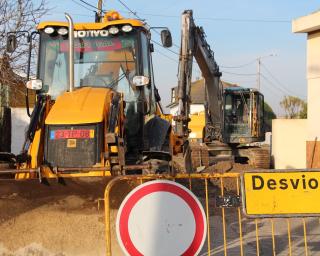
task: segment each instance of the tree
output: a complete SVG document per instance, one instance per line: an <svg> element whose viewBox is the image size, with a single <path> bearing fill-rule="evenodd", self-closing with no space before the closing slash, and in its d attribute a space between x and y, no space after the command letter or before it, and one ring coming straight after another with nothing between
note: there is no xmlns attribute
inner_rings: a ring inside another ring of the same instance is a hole
<svg viewBox="0 0 320 256"><path fill-rule="evenodd" d="M307 117L307 103L305 102L303 102L303 105L301 110L299 114L299 118L304 119L308 118Z"/></svg>
<svg viewBox="0 0 320 256"><path fill-rule="evenodd" d="M268 132L272 130L272 119L276 119L276 115L273 111L271 107L265 102L264 103L264 117L265 131Z"/></svg>
<svg viewBox="0 0 320 256"><path fill-rule="evenodd" d="M7 53L6 48L7 32L26 31L30 32L34 30L40 19L48 10L45 6L46 6L46 0L40 0L38 4L34 6L33 0L18 0L14 1L0 0L0 55L1 59L7 59L10 64L10 66L16 73L25 74L27 65L29 44L28 43L26 37L22 36L21 34L17 36L17 41L18 47L14 53ZM0 68L0 72L6 72L7 64L5 60Z"/></svg>
<svg viewBox="0 0 320 256"><path fill-rule="evenodd" d="M17 43L18 47L14 53L7 53L6 48L7 32L24 31L33 31L40 19L48 10L46 7L46 0L39 0L37 5L35 5L33 0L0 0L0 86L0 99L8 98L9 91L13 90L20 96L24 97L24 90L23 86L17 86L22 84L24 79L23 75L27 73L27 65L29 53L29 44L26 37L22 36L21 34L17 35ZM35 46L34 49L33 54L35 51ZM31 69L35 71L35 68ZM2 103L3 106L4 99Z"/></svg>
<svg viewBox="0 0 320 256"><path fill-rule="evenodd" d="M301 118L301 114L304 115L303 113L304 107L306 110L306 105L305 101L297 97L293 96L285 96L281 102L280 101L280 106L283 108L286 113L286 117L290 119L297 118Z"/></svg>

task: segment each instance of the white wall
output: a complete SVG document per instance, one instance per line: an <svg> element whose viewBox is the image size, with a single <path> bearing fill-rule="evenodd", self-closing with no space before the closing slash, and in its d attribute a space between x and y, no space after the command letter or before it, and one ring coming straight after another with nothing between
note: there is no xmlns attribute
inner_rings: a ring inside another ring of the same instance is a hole
<svg viewBox="0 0 320 256"><path fill-rule="evenodd" d="M194 114L196 113L203 112L204 110L204 105L202 104L191 104L190 107L190 114ZM177 115L178 111L178 105L175 106L170 108L170 114L174 116Z"/></svg>
<svg viewBox="0 0 320 256"><path fill-rule="evenodd" d="M320 98L319 100L320 92L320 32L316 32L308 35L307 46L307 68L308 90L308 136L307 141L314 141L317 136L319 142L320 135L320 131L319 127L320 123ZM320 12L319 15L320 18Z"/></svg>
<svg viewBox="0 0 320 256"><path fill-rule="evenodd" d="M307 119L273 119L272 122L272 154L274 158L275 169L283 169L302 168L306 168L306 149L307 127Z"/></svg>
<svg viewBox="0 0 320 256"><path fill-rule="evenodd" d="M30 120L26 112L26 108L11 108L12 129L12 136L11 149L12 153L16 154L20 153L21 150L25 139L25 130L26 130Z"/></svg>

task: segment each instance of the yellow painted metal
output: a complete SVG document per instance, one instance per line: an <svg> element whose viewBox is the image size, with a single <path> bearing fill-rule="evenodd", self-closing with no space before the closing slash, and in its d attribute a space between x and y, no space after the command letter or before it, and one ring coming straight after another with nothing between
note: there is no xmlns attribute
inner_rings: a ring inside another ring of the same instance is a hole
<svg viewBox="0 0 320 256"><path fill-rule="evenodd" d="M288 239L289 255L290 256L292 256L292 252L291 237L291 232L290 219L287 219L287 225Z"/></svg>
<svg viewBox="0 0 320 256"><path fill-rule="evenodd" d="M240 250L240 255L243 256L244 254L243 242L242 229L242 225L241 210L239 206L237 209L238 213L238 217L239 231ZM240 189L239 178L236 179L237 195L240 196Z"/></svg>
<svg viewBox="0 0 320 256"><path fill-rule="evenodd" d="M206 204L205 202L206 210L207 226L207 242L208 252L208 256L212 255L211 254L211 245L210 228L210 221L209 206L208 185L208 181L209 180L205 179L205 198Z"/></svg>
<svg viewBox="0 0 320 256"><path fill-rule="evenodd" d="M302 218L303 226L304 241L305 255L306 256L308 256L308 249L307 238L307 234L306 225L305 218Z"/></svg>
<svg viewBox="0 0 320 256"><path fill-rule="evenodd" d="M221 214L213 214L214 208L209 204L215 200L209 192L212 180L216 186L219 185L218 191L215 191L214 195L227 196L230 191L225 189L226 186L233 187L233 192L241 197L240 183L240 173L229 173L219 174L221 173L201 174L197 173L193 174L184 174L180 173L175 175L144 175L120 176L112 179L106 188L104 197L105 203L106 245L107 255L117 255L112 253L114 242L110 240L114 235L115 226L114 218L110 216L110 203L114 202L114 198L110 198L111 191L118 191L117 185L123 184L124 181L132 185L137 186L147 181L158 179L166 179L180 182L190 189L193 189L195 194L202 194L201 200L205 210L207 223L207 239L206 254L202 250L202 255L224 254L225 255L245 255L250 252L251 255L253 248L255 255L277 255L276 248L277 238L280 238L279 247L281 243L282 253L286 250L289 256L292 256L292 247L290 218L280 219L268 219L246 218L244 222L241 213L241 207L237 207L236 213L233 209L221 208ZM306 219L303 218L300 227L303 227L303 235L299 241L304 247L305 255L308 255L308 239ZM283 243L285 240L283 236L277 236L275 231L279 222L287 222L287 248ZM270 229L272 238L268 239L266 237ZM248 245L255 242L255 249ZM239 236L235 237L236 230L239 230ZM221 216L218 222L212 220ZM248 225L254 227L254 230L248 229ZM272 241L272 245L268 242L266 247L266 240ZM238 220L233 218L235 212ZM234 250L236 245L239 251ZM222 225L222 230L217 227ZM217 228L217 233L212 234ZM229 234L230 230L234 232ZM245 224L245 228L241 227Z"/></svg>
<svg viewBox="0 0 320 256"><path fill-rule="evenodd" d="M205 116L204 112L200 112L200 113L191 114L190 117L190 121L188 125L188 126L191 131L190 135L189 133L189 138L192 139L202 139L203 135L203 129L205 125Z"/></svg>
<svg viewBox="0 0 320 256"><path fill-rule="evenodd" d="M224 249L224 255L227 256L227 243L226 228L225 211L225 209L223 208L221 208L222 214L223 233ZM222 198L224 195L224 186L223 177L221 177L220 179L221 193Z"/></svg>
<svg viewBox="0 0 320 256"><path fill-rule="evenodd" d="M29 152L28 152L31 157L31 165L29 166L24 166L24 168L38 168L38 163L39 159L42 155L42 153L40 157L39 154L40 150L39 149L41 145L41 135L42 131L43 130L40 129L36 130L32 144L30 145ZM26 179L35 178L35 173L20 173L15 175L15 179L19 180L20 179Z"/></svg>
<svg viewBox="0 0 320 256"><path fill-rule="evenodd" d="M111 146L110 148L110 152L113 153L117 153L118 151L118 147L116 146Z"/></svg>
<svg viewBox="0 0 320 256"><path fill-rule="evenodd" d="M48 167L42 167L41 170L42 177L50 179L53 178L57 178L61 177L62 178L67 178L86 177L100 177L111 176L111 172L109 167L106 167L105 171L99 170L94 170L86 172L80 172L66 173L62 173L56 174L51 171Z"/></svg>
<svg viewBox="0 0 320 256"><path fill-rule="evenodd" d="M251 172L244 173L244 188L246 213L249 215L269 215L292 214L298 215L301 214L320 214L320 205L315 203L320 196L320 171L291 171L289 172L261 172L257 173Z"/></svg>
<svg viewBox="0 0 320 256"><path fill-rule="evenodd" d="M205 182L204 189L208 192L208 181L211 179L231 178L235 180L240 178L240 173L227 173L223 174L215 173L206 173L200 174L196 173L188 174L183 173L179 173L174 175L165 174L161 174L155 175L156 174L142 175L119 176L111 180L108 184L105 190L104 196L105 208L105 224L106 246L106 255L111 256L112 254L112 246L111 242L112 232L114 229L111 225L110 209L111 201L110 194L112 189L115 185L127 180L131 184L138 183L136 184L141 184L145 181L148 181L158 179L165 179L172 180L177 182L181 180L188 180L188 186L191 191L192 187L192 180L202 180ZM209 196L207 193L206 200L206 213L207 221L210 220L209 215ZM208 239L210 242L211 232L209 227L207 227L208 235L207 233ZM207 251L208 255L213 255L212 250L209 245ZM225 242L225 248L227 246Z"/></svg>
<svg viewBox="0 0 320 256"><path fill-rule="evenodd" d="M275 243L275 234L274 227L274 223L273 219L270 219L271 224L271 228L272 242L272 246L273 256L277 255L276 254Z"/></svg>
<svg viewBox="0 0 320 256"><path fill-rule="evenodd" d="M74 29L77 30L101 30L109 26L116 25L129 24L135 27L143 27L144 25L141 21L133 19L119 19L121 20L117 20L100 23L75 23L74 25ZM46 22L40 22L38 26L37 27L38 30L44 29L44 28L49 26L60 27L68 27L68 23L66 22L52 21L48 21Z"/></svg>
<svg viewBox="0 0 320 256"><path fill-rule="evenodd" d="M46 124L83 124L98 123L103 121L105 114L109 107L112 96L112 90L105 88L99 88L86 87L79 89L72 92L66 92L57 98L48 115L45 121Z"/></svg>
<svg viewBox="0 0 320 256"><path fill-rule="evenodd" d="M258 219L255 219L255 223L256 239L256 252L257 256L261 255L260 254L259 238L259 232L258 227L259 229L258 223Z"/></svg>

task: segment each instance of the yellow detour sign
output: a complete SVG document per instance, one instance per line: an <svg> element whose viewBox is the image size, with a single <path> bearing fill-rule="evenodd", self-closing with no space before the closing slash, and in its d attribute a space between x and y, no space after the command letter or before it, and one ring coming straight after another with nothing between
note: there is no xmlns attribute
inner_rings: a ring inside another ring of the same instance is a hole
<svg viewBox="0 0 320 256"><path fill-rule="evenodd" d="M319 201L320 195L320 171L277 171L273 172L247 172L242 175L242 187L243 205L245 212L248 216L271 216L294 215L298 216L305 215L316 215L320 214L320 205Z"/></svg>

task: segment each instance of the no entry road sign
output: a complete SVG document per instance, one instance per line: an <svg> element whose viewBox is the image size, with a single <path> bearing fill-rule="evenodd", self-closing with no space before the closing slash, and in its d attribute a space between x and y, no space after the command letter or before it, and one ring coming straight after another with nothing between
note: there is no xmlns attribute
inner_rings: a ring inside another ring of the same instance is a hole
<svg viewBox="0 0 320 256"><path fill-rule="evenodd" d="M193 256L199 253L205 241L207 230L206 216L201 204L195 195L189 190L176 182L164 180L147 182L137 187L128 194L122 203L117 214L116 225L117 238L122 249L126 255L135 256L143 255L148 256Z"/></svg>

